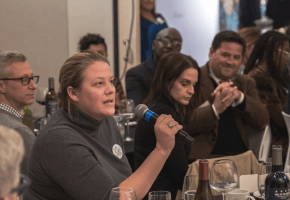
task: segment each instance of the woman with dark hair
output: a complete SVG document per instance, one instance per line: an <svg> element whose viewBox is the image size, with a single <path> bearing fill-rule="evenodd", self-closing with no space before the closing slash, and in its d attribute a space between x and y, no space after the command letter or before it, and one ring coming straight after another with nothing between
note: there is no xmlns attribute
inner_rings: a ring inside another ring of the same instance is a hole
<svg viewBox="0 0 290 200"><path fill-rule="evenodd" d="M31 184L28 192L24 194L24 200L42 200L46 199L63 200L108 200L111 189L115 187L130 187L135 189L137 199L141 199L146 195L169 155L175 144L175 135L182 127L171 116L161 115L155 125L157 141L155 148L140 168L133 173L124 152L123 140L112 115L115 113L115 96L114 77L110 69L107 59L99 54L92 51L87 51L74 55L66 60L60 71L59 79L60 87L58 95L59 109L49 119L47 123L39 133L30 156L28 174L31 179ZM168 127L169 122L174 128Z"/></svg>
<svg viewBox="0 0 290 200"><path fill-rule="evenodd" d="M189 56L179 53L172 53L174 52L163 55L158 64L150 91L147 97L144 101L148 108L159 115L162 114L168 114L172 116L174 120L181 124L187 119L185 112L186 107L189 103L194 94L198 88L198 79L200 72L197 62ZM182 139L177 136L175 142L175 146L161 171L156 180L149 191L160 190L170 191L173 199L175 199L178 189L182 189L183 180L188 168L188 160L187 160L191 147L184 144ZM141 165L156 146L156 141L155 130L152 124L141 118L136 128L135 135L134 150L134 154L135 170Z"/></svg>
<svg viewBox="0 0 290 200"><path fill-rule="evenodd" d="M270 126L272 134L272 144L279 144L283 145L283 158L285 159L288 147L288 135L284 119L282 115L282 111L285 111L287 100L286 90L287 86L283 84L279 74L287 65L289 61L289 39L284 35L278 32L274 31L269 31L260 36L248 61L247 66L244 73L252 77L256 80L256 87L259 93L260 98L262 102L267 108L269 112L270 116Z"/></svg>
<svg viewBox="0 0 290 200"><path fill-rule="evenodd" d="M141 62L145 61L153 52L152 46L153 42L155 39L158 32L163 29L168 27L167 23L162 15L155 12L155 0L140 0L140 7L141 27Z"/></svg>

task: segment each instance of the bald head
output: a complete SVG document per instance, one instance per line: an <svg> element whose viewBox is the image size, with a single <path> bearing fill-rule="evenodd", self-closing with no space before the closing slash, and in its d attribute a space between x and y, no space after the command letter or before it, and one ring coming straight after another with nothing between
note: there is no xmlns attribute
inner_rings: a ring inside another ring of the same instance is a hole
<svg viewBox="0 0 290 200"><path fill-rule="evenodd" d="M165 28L158 32L158 33L152 45L152 47L154 51L153 58L156 61L154 62L158 62L161 56L166 53L173 52L180 52L182 44L182 37L178 30L174 28Z"/></svg>
<svg viewBox="0 0 290 200"><path fill-rule="evenodd" d="M165 36L170 35L172 34L176 35L176 36L181 43L182 41L182 37L178 30L174 28L165 28L161 30L157 33L155 40L157 40L163 37L167 37Z"/></svg>

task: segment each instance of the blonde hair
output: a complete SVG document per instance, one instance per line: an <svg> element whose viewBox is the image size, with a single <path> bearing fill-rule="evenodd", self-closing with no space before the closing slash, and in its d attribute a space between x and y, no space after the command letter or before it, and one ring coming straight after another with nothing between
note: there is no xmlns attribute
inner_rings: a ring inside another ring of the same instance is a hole
<svg viewBox="0 0 290 200"><path fill-rule="evenodd" d="M0 125L0 181L0 199L6 197L4 196L9 196L11 189L15 188L17 183L20 179L20 164L22 160L24 153L24 146L22 138L19 134L19 133L12 129Z"/></svg>
<svg viewBox="0 0 290 200"><path fill-rule="evenodd" d="M91 51L83 51L79 53L72 56L65 61L61 68L59 76L59 91L57 97L58 95L58 107L61 108L59 107L67 106L69 115L71 115L71 113L75 108L75 107L71 102L70 98L67 92L67 88L70 86L74 88L75 89L81 88L84 78L84 72L87 68L89 66L95 62L95 61L99 61L106 62L109 66L109 63L107 59L101 55L95 52Z"/></svg>

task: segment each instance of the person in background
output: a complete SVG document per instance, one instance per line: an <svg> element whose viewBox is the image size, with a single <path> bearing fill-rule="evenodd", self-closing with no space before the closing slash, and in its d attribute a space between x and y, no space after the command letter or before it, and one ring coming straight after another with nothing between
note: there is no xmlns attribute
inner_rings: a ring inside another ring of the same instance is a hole
<svg viewBox="0 0 290 200"><path fill-rule="evenodd" d="M19 183L20 177L20 164L22 160L24 153L24 146L23 141L20 135L14 130L4 126L0 125L0 164L1 162L0 169L0 200L17 200L17 194L18 190L16 189Z"/></svg>
<svg viewBox="0 0 290 200"><path fill-rule="evenodd" d="M198 87L197 83L200 70L196 61L189 56L176 52L172 52L163 56L159 62L156 71L149 95L144 102L150 110L159 115L164 114L168 114L172 116L174 120L181 124L186 120L185 111L185 107L193 96ZM183 180L188 168L188 157L191 146L184 144L183 139L177 136L175 142L175 146L162 169L149 191L154 191L163 190L171 192L171 199L175 199L178 189L182 190ZM156 138L153 124L144 119L140 119L135 131L134 152L135 169L139 168L156 146ZM143 199L149 199L146 195Z"/></svg>
<svg viewBox="0 0 290 200"><path fill-rule="evenodd" d="M244 39L237 33L233 31L221 31L214 37L209 54L209 60L207 64L201 68L201 77L200 81L201 87L199 91L198 98L191 98L192 108L186 109L189 113L190 117L186 124L184 124L185 129L195 140L192 146L189 158L191 160L202 158L210 158L243 153L248 150L248 132L246 126L248 125L254 128L260 129L266 127L269 122L269 115L267 110L262 104L259 99L258 92L255 87L255 80L249 76L237 74L239 70L246 47Z"/></svg>
<svg viewBox="0 0 290 200"><path fill-rule="evenodd" d="M246 43L246 47L245 52L243 56L241 68L241 73L242 75L245 68L247 65L248 60L254 48L256 42L260 36L261 35L259 30L254 27L245 27L241 29L240 28L239 32L238 32L241 37L244 38L244 39Z"/></svg>
<svg viewBox="0 0 290 200"><path fill-rule="evenodd" d="M24 200L52 199L57 200L108 200L113 187L129 187L134 188L138 199L142 199L147 193L163 166L175 144L175 135L182 127L170 115L161 115L154 126L157 139L156 147L142 165L133 173L124 152L123 140L113 117L115 110L115 95L114 78L107 59L99 54L92 51L86 51L74 55L66 60L60 71L59 77L60 87L58 95L59 103L59 109L47 123L41 131L36 140L30 158L28 172L31 183L29 190L24 195ZM168 123L174 127L169 129Z"/></svg>
<svg viewBox="0 0 290 200"><path fill-rule="evenodd" d="M154 51L152 47L154 39L155 39L158 32L163 29L168 27L167 23L162 15L155 12L155 0L140 0L140 6L141 26L141 62L145 61L152 55Z"/></svg>
<svg viewBox="0 0 290 200"><path fill-rule="evenodd" d="M26 105L31 105L34 101L35 90L36 90L39 77L34 75L29 65L26 61L26 57L22 53L16 52L7 51L0 53L0 125L6 126L15 130L22 136L24 143L25 149L25 153L24 158L21 165L21 173L27 174L27 168L29 156L35 140L35 136L31 129L27 126L22 123L23 115L21 112Z"/></svg>
<svg viewBox="0 0 290 200"><path fill-rule="evenodd" d="M90 50L98 53L102 55L107 58L108 58L107 47L105 40L100 34L96 34L88 33L88 34L82 37L79 42L78 45L79 52L87 50ZM115 78L116 96L115 103L115 107L116 113L117 115L120 103L121 100L126 99L126 96L125 96L123 87L120 80L116 77Z"/></svg>
<svg viewBox="0 0 290 200"><path fill-rule="evenodd" d="M141 104L145 99L149 92L154 76L158 62L163 54L171 52L180 52L182 44L182 38L178 30L171 28L165 28L158 33L152 45L154 50L153 54L144 62L139 65L128 70L126 74L126 91L128 99L134 99L136 105Z"/></svg>
<svg viewBox="0 0 290 200"><path fill-rule="evenodd" d="M267 1L266 16L273 19L273 27L274 29L278 29L282 27L284 27L290 24L290 15L289 11L290 7L290 1L286 0L278 0L280 1L274 0L269 0Z"/></svg>
<svg viewBox="0 0 290 200"><path fill-rule="evenodd" d="M285 111L287 102L287 96L285 88L287 88L287 85L284 85L280 77L280 72L284 70L287 65L289 61L289 39L285 35L275 31L270 31L265 33L261 36L257 42L255 47L249 59L247 67L245 69L245 74L252 77L256 80L256 86L261 100L267 109L270 115L270 126L272 134L272 144L281 144L283 149L282 155L285 161L288 147L288 135L286 125L281 111Z"/></svg>
<svg viewBox="0 0 290 200"><path fill-rule="evenodd" d="M245 27L251 27L255 26L255 25L254 21L261 18L261 15L260 0L239 0L239 28L241 29Z"/></svg>

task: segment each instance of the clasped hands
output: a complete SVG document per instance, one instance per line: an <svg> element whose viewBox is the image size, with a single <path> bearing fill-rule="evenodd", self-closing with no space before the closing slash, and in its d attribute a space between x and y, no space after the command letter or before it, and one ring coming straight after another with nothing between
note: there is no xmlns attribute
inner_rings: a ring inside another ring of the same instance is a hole
<svg viewBox="0 0 290 200"><path fill-rule="evenodd" d="M232 87L233 83L234 82L223 82L225 83L221 83L214 91L211 95L214 99L213 105L214 105L217 112L219 114L223 113L226 109L228 107L235 101L238 101L241 97L241 91L238 90L236 86Z"/></svg>

